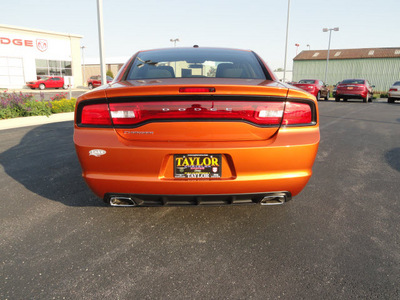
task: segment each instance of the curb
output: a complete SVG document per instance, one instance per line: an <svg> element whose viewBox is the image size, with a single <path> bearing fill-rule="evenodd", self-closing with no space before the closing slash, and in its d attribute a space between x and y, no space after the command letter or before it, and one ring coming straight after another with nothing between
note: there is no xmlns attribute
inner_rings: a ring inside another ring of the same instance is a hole
<svg viewBox="0 0 400 300"><path fill-rule="evenodd" d="M44 116L39 116L23 117L8 119L0 120L0 130L3 130L31 126L47 124L61 122L70 121L74 121L74 112L69 112L67 113L59 113L48 116L50 117Z"/></svg>

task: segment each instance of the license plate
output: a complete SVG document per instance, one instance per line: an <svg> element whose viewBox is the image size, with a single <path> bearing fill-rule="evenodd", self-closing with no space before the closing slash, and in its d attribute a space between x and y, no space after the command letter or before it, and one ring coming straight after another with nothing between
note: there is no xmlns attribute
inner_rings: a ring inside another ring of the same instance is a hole
<svg viewBox="0 0 400 300"><path fill-rule="evenodd" d="M222 166L221 162L222 160L222 154L174 154L174 178L190 178L199 179L206 178L220 178L221 176Z"/></svg>
<svg viewBox="0 0 400 300"><path fill-rule="evenodd" d="M352 87L347 87L348 90L352 90L354 88Z"/></svg>

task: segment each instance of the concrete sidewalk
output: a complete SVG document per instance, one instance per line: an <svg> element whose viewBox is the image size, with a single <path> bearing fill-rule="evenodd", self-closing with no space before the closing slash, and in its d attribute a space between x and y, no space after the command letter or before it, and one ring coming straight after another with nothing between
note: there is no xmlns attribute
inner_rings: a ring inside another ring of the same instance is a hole
<svg viewBox="0 0 400 300"><path fill-rule="evenodd" d="M42 116L23 117L8 119L0 120L0 130L4 130L9 129L22 127L39 125L59 122L70 121L74 121L74 112L69 112L67 113L59 113L48 116L50 117Z"/></svg>

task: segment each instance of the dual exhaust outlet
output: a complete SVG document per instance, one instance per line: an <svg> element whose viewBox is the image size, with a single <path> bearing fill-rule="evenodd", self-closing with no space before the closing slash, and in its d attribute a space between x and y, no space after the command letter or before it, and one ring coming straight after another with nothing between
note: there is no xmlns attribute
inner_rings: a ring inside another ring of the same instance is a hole
<svg viewBox="0 0 400 300"><path fill-rule="evenodd" d="M283 204L291 199L290 194L284 193L272 193L274 194L264 195L263 198L257 203L259 203L263 206L272 205L279 205ZM111 206L118 207L129 207L140 206L132 197L126 196L111 196L109 199L109 203Z"/></svg>

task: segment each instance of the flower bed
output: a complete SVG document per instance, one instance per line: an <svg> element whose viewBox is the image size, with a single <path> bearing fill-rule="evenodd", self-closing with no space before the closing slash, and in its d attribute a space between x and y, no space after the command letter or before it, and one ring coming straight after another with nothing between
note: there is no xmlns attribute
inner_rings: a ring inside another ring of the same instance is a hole
<svg viewBox="0 0 400 300"><path fill-rule="evenodd" d="M70 99L66 99L67 93L58 94L51 98L51 100L44 100L44 94L40 93L40 99L36 99L32 93L12 92L5 91L0 93L0 119L4 119L29 116L39 116L41 115L48 116L53 113L70 112L74 111L76 100L75 98Z"/></svg>

